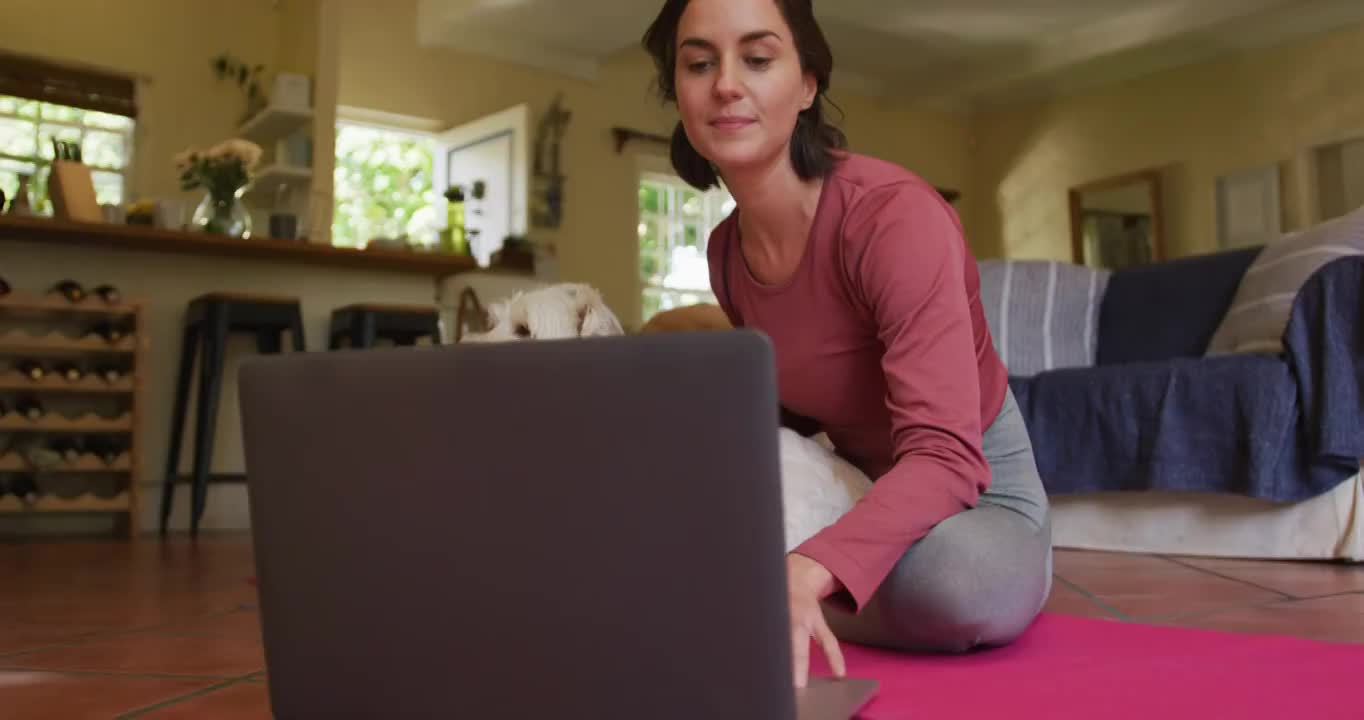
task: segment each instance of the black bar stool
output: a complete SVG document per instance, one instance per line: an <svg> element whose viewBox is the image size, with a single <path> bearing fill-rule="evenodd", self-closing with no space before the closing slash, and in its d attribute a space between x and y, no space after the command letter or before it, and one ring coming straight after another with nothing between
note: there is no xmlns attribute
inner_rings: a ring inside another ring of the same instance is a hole
<svg viewBox="0 0 1364 720"><path fill-rule="evenodd" d="M195 298L189 303L184 322L181 355L171 425L169 446L160 511L160 533L165 535L171 512L191 382L197 354L202 346L202 356L195 428L193 470L191 534L196 535L206 503L209 474L228 335L243 332L255 334L259 353L270 354L283 352L283 332L290 332L294 352L305 351L301 306L298 298L226 293L211 293Z"/></svg>
<svg viewBox="0 0 1364 720"><path fill-rule="evenodd" d="M357 304L338 308L332 312L329 333L329 349L334 350L348 347L360 349L374 347L379 339L385 339L402 346L414 345L423 337L430 338L433 345L440 342L440 330L439 313L434 306L417 305Z"/></svg>

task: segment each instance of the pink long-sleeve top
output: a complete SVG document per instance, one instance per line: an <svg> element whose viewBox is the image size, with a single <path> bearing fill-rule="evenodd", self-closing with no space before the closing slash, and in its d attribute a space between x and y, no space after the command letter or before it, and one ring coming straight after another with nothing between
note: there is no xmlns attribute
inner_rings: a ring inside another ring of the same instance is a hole
<svg viewBox="0 0 1364 720"><path fill-rule="evenodd" d="M849 513L794 549L827 567L860 611L908 548L945 518L974 506L990 483L990 470L982 451L982 434L1001 408L1007 387L1007 373L994 348L981 305L979 274L954 209L922 178L891 163L849 152L824 183L802 259L793 275L776 287L755 280L740 249L739 210L735 210L711 235L708 251L712 287L733 324L762 330L774 344L780 399L786 409L817 421L841 454L875 481L872 488Z"/></svg>

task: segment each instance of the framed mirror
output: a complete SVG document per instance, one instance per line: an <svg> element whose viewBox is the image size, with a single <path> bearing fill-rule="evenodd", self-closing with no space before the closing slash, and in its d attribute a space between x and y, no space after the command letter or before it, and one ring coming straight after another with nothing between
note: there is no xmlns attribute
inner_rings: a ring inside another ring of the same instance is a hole
<svg viewBox="0 0 1364 720"><path fill-rule="evenodd" d="M1076 264L1099 268L1115 269L1157 262L1165 258L1160 173L1156 170L1145 170L1101 179L1071 188L1069 192L1073 259Z"/></svg>

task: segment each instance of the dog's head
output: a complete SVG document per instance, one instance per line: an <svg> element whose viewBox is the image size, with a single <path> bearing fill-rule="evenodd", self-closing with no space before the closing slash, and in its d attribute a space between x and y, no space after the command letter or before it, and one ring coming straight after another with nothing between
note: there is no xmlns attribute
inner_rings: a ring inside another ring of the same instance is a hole
<svg viewBox="0 0 1364 720"><path fill-rule="evenodd" d="M617 318L604 303L599 292L585 284L562 283L530 291L518 292L506 301L492 304L488 313L488 331L464 337L465 342L495 342L537 339L562 339L623 334L623 329Z"/></svg>

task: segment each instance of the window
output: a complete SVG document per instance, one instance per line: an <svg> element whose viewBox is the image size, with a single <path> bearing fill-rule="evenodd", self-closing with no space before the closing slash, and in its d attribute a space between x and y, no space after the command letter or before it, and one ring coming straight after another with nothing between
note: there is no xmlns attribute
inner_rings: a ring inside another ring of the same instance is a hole
<svg viewBox="0 0 1364 720"><path fill-rule="evenodd" d="M0 50L0 187L10 199L18 189L20 176L28 176L29 201L38 214L52 213L46 187L50 164L54 156L52 140L78 143L84 163L91 168L98 203L124 203L137 106L134 78L83 67L74 67Z"/></svg>
<svg viewBox="0 0 1364 720"><path fill-rule="evenodd" d="M433 158L435 142L430 134L363 123L339 122L337 126L332 243L339 246L362 248L376 237L394 238L405 235L414 245L430 246L436 244L440 229L446 224L437 215L437 199L433 191Z"/></svg>
<svg viewBox="0 0 1364 720"><path fill-rule="evenodd" d="M8 95L0 95L0 187L7 199L16 196L20 175L27 175L30 200L37 213L51 214L51 204L46 191L49 165L53 158L52 140L77 142L81 149L83 162L91 167L98 203L120 204L124 202L132 145L134 121L129 117Z"/></svg>
<svg viewBox="0 0 1364 720"><path fill-rule="evenodd" d="M718 188L703 192L697 191L678 177L654 172L643 172L639 186L639 270L643 288L642 301L642 321L646 321L658 311L699 303L716 303L710 286L706 249L710 233L736 206L728 191Z"/></svg>

